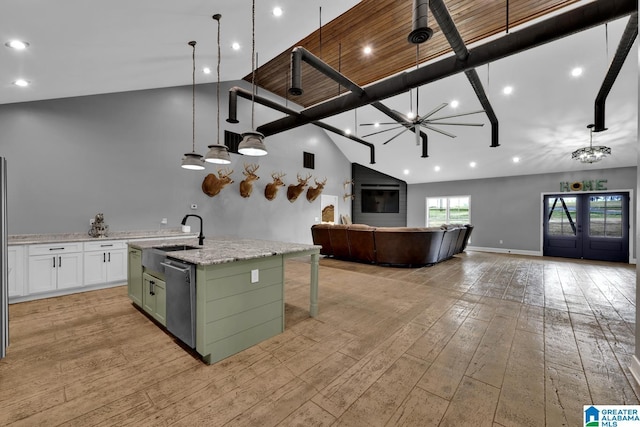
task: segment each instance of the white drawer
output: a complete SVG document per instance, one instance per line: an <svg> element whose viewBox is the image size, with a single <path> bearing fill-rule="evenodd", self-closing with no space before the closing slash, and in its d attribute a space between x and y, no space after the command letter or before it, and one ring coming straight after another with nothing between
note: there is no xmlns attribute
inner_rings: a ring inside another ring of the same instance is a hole
<svg viewBox="0 0 640 427"><path fill-rule="evenodd" d="M54 254L63 253L82 252L82 242L61 242L63 243L51 244L45 244L29 245L29 255L39 255Z"/></svg>
<svg viewBox="0 0 640 427"><path fill-rule="evenodd" d="M119 249L123 249L127 247L127 242L123 240L114 240L108 241L103 240L99 241L84 242L84 250L88 252L91 251L105 251Z"/></svg>

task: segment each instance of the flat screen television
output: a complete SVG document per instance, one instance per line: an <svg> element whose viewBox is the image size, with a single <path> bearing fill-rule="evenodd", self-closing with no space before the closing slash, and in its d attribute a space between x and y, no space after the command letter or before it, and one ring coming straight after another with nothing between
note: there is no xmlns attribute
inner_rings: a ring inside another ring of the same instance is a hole
<svg viewBox="0 0 640 427"><path fill-rule="evenodd" d="M399 203L400 194L399 190L379 189L361 189L361 213L399 213L400 204Z"/></svg>

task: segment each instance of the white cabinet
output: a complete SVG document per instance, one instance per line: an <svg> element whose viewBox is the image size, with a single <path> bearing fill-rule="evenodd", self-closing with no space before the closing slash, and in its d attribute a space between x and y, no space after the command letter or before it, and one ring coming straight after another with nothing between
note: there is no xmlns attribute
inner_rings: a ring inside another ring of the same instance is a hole
<svg viewBox="0 0 640 427"><path fill-rule="evenodd" d="M22 296L24 293L24 256L25 252L23 246L8 246L8 296L11 297Z"/></svg>
<svg viewBox="0 0 640 427"><path fill-rule="evenodd" d="M84 242L84 285L86 286L119 281L125 282L127 278L127 243L124 241L102 241L98 242Z"/></svg>
<svg viewBox="0 0 640 427"><path fill-rule="evenodd" d="M82 243L64 243L62 244L54 244L32 245L29 248L28 267L28 283L27 290L29 294L45 292L82 286L83 280L82 273L83 269L82 250Z"/></svg>

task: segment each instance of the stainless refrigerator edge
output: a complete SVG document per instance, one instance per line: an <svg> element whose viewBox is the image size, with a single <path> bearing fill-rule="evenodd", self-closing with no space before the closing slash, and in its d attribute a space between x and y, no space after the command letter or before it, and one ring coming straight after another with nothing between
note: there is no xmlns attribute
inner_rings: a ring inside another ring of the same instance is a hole
<svg viewBox="0 0 640 427"><path fill-rule="evenodd" d="M7 209L7 162L5 158L0 157L0 274L0 359L5 357L9 341L8 308L8 232Z"/></svg>

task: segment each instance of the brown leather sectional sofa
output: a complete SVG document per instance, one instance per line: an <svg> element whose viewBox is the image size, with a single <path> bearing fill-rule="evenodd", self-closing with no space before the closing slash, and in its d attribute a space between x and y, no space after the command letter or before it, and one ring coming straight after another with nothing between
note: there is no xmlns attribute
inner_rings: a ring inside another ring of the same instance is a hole
<svg viewBox="0 0 640 427"><path fill-rule="evenodd" d="M314 224L311 229L314 244L322 246L320 253L342 259L387 265L418 266L434 264L450 258L457 253L463 252L473 229L473 225L448 225L440 227L422 228L398 227L375 227L362 224Z"/></svg>

